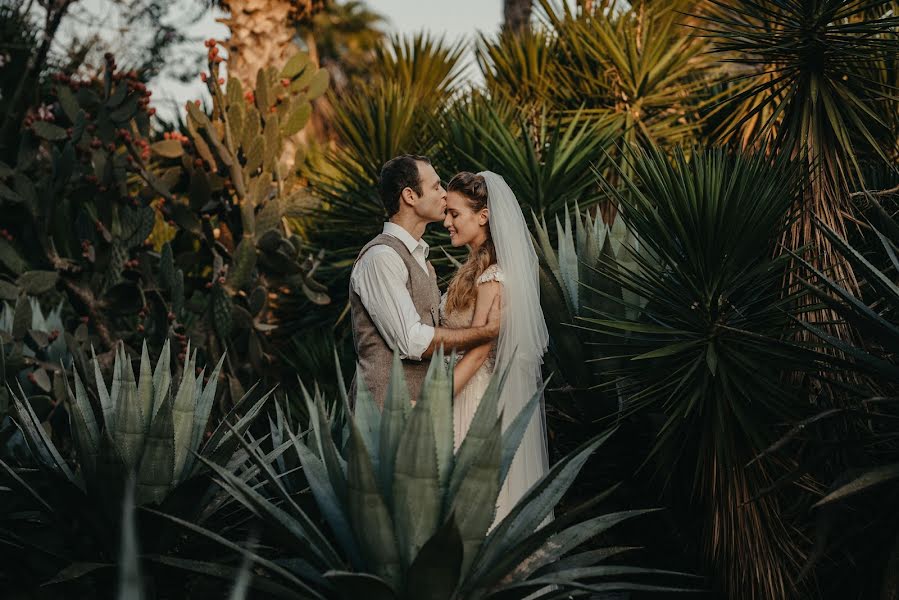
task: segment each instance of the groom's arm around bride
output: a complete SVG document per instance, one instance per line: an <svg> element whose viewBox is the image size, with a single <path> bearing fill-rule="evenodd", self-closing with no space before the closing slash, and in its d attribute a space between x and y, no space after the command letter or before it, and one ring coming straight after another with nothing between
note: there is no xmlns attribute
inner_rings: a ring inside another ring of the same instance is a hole
<svg viewBox="0 0 899 600"><path fill-rule="evenodd" d="M354 398L359 376L363 378L378 405L383 407L394 351L399 352L411 400L417 400L428 365L423 359L429 357L442 345L447 351L471 349L498 337L500 311L494 305L485 325L462 329L439 328L440 294L434 269L428 260L429 246L422 238L427 224L443 220L446 203L446 192L435 170L427 158L413 155L402 155L387 162L382 169L379 182L379 194L389 216L382 232L362 248L354 265L350 280L350 300L354 345L357 356L357 372L351 388L351 403Z"/></svg>

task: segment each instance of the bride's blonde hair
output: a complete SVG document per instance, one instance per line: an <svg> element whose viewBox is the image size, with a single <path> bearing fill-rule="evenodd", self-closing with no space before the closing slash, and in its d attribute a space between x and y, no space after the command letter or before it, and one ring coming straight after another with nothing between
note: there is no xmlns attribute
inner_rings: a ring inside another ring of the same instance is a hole
<svg viewBox="0 0 899 600"><path fill-rule="evenodd" d="M457 271L450 283L447 293L446 313L451 313L458 309L467 308L473 304L477 296L477 280L490 265L496 262L496 253L493 241L488 226L487 231L487 240L476 249L472 249L466 261ZM469 172L461 172L454 176L447 186L447 192L457 192L467 199L469 208L477 212L487 207L487 185L483 176Z"/></svg>

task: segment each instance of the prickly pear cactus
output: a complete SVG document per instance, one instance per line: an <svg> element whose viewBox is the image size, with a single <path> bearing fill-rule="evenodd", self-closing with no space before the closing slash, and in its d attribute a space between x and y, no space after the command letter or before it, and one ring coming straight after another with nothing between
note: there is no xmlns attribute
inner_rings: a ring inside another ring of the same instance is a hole
<svg viewBox="0 0 899 600"><path fill-rule="evenodd" d="M149 92L136 73L119 70L110 54L102 76L85 81L65 75L55 76L54 95L30 111L23 124L15 164L0 163L0 210L15 226L0 230L0 299L15 303L21 291L34 295L61 291L82 322L80 339L110 353L120 339L130 344L146 337L156 352L167 339L183 354L188 336L193 339L203 361L214 361L227 350L243 358L227 374L248 382L271 370L273 351L268 340L278 326L271 310L284 295L304 295L321 304L329 301L325 288L311 278L322 257L311 255L285 219L295 215L306 196L294 171L304 154L293 138L309 121L313 101L327 90L328 74L298 51L282 68L268 67L259 71L254 88L245 88L235 79L226 82L220 74L222 60L215 41L208 41L208 70L202 75L213 101L207 109L189 102L183 131L153 132Z"/></svg>

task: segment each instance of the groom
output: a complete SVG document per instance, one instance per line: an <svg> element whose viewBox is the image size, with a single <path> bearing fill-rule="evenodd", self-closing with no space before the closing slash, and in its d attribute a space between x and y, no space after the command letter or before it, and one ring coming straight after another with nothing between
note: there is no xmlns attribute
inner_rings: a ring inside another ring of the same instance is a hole
<svg viewBox="0 0 899 600"><path fill-rule="evenodd" d="M495 339L499 331L499 311L493 306L485 326L462 329L438 328L440 295L433 266L427 261L429 246L422 238L427 224L444 220L447 192L428 158L409 154L395 157L383 165L378 185L379 195L389 215L382 232L362 248L355 262L350 279L350 301L354 346L358 358L357 371L350 392L350 403L354 406L358 378L362 377L380 409L383 406L395 351L399 354L412 403L417 401L428 366L426 359L442 345L446 351L469 349Z"/></svg>

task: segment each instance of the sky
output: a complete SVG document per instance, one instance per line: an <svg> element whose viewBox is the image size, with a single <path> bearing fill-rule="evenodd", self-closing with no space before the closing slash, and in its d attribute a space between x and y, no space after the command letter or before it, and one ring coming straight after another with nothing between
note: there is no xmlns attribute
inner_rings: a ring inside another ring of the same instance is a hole
<svg viewBox="0 0 899 600"><path fill-rule="evenodd" d="M498 31L502 21L502 0L368 0L368 5L387 18L387 32L410 33L425 30L438 34L445 34L450 41L464 36L471 40L478 31L490 33ZM171 119L178 104L182 106L186 99L202 97L205 88L198 78L187 85L172 78L160 77L150 85L154 92L154 105L162 118ZM189 36L200 40L212 37L222 39L227 36L227 28L214 20L222 14L212 10L188 30ZM206 49L200 43L192 44L199 56L205 54ZM477 69L469 67L465 72L474 79L478 79Z"/></svg>

